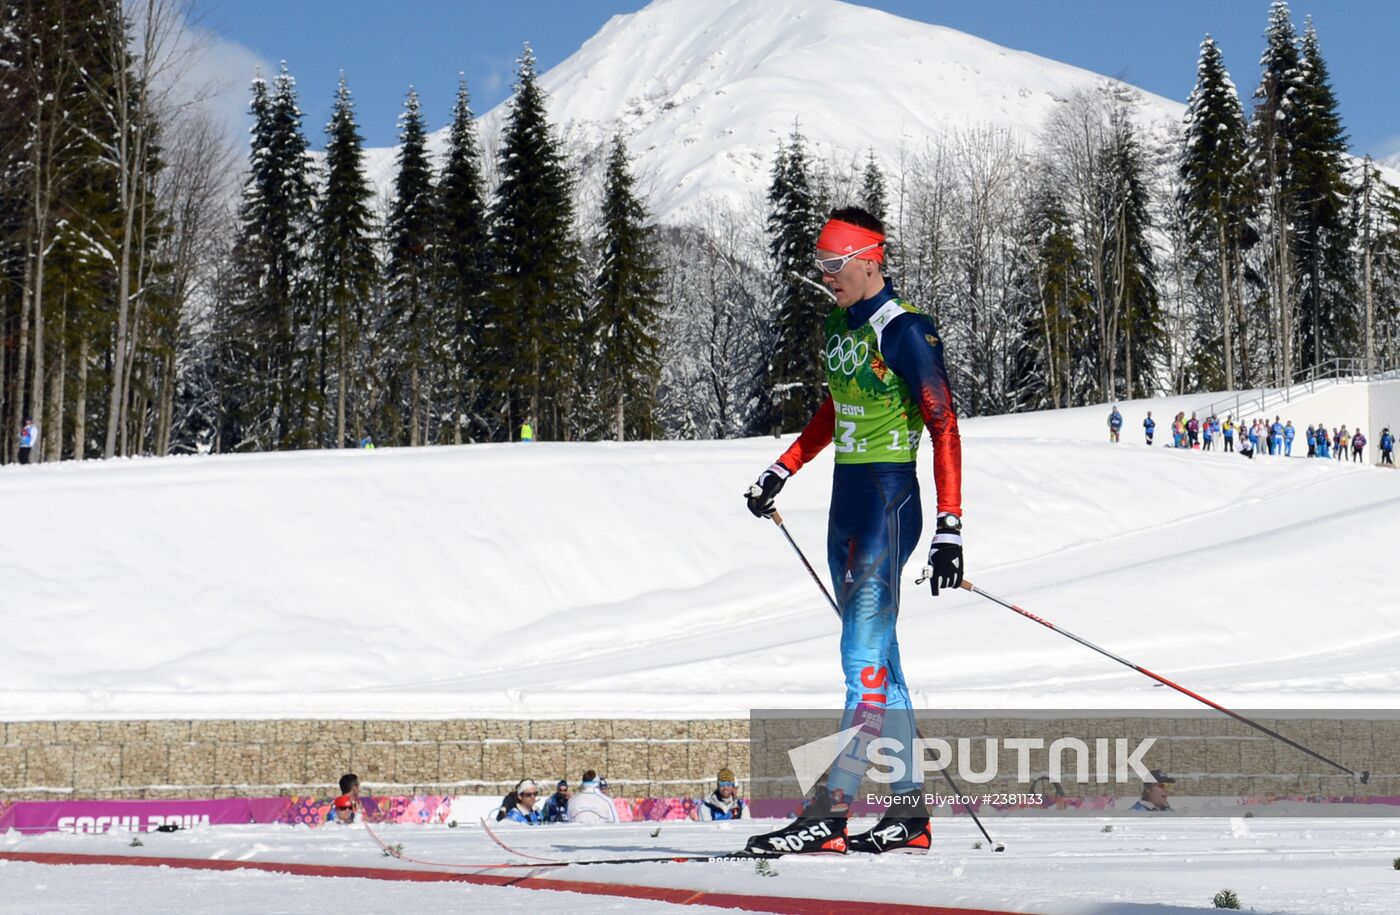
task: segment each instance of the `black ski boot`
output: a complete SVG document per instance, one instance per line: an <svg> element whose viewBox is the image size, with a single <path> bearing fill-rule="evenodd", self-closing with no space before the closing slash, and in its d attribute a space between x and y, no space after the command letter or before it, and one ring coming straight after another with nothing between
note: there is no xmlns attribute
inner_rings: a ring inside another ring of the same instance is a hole
<svg viewBox="0 0 1400 915"><path fill-rule="evenodd" d="M850 837L848 844L849 851L879 854L887 853L926 854L931 846L931 827L927 809L924 805L922 794L912 794L898 797L887 812L872 829L859 835Z"/></svg>
<svg viewBox="0 0 1400 915"><path fill-rule="evenodd" d="M746 843L744 851L749 854L764 855L827 853L845 854L847 850L847 825L848 807L842 800L834 801L825 787L820 787L802 813L792 824L771 832L750 837Z"/></svg>

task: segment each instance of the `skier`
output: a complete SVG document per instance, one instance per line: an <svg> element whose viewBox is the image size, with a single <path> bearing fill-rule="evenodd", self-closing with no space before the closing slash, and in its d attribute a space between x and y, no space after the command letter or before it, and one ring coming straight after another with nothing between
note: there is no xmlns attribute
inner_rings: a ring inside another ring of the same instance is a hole
<svg viewBox="0 0 1400 915"><path fill-rule="evenodd" d="M360 807L359 794L359 781L358 776L352 773L347 773L341 776L338 786L341 793L334 799L331 809L327 812L326 821L346 824L354 822Z"/></svg>
<svg viewBox="0 0 1400 915"><path fill-rule="evenodd" d="M1119 435L1123 422L1123 417L1115 404L1108 419L1108 424L1110 435L1110 442L1115 443L1119 443Z"/></svg>
<svg viewBox="0 0 1400 915"><path fill-rule="evenodd" d="M1146 445L1150 447L1153 443L1153 439L1155 428L1155 422L1152 417L1151 411L1147 411L1147 416L1143 423L1146 441Z"/></svg>
<svg viewBox="0 0 1400 915"><path fill-rule="evenodd" d="M1362 431L1358 429L1351 439L1353 456L1355 461L1359 463L1364 463L1364 448L1367 441Z"/></svg>
<svg viewBox="0 0 1400 915"><path fill-rule="evenodd" d="M1291 449L1293 441L1296 435L1296 430L1290 419L1285 425L1283 430L1284 442L1284 457L1291 457Z"/></svg>
<svg viewBox="0 0 1400 915"><path fill-rule="evenodd" d="M1393 454L1395 440L1388 427L1383 429L1382 435L1380 440L1381 456L1381 464L1394 467Z"/></svg>
<svg viewBox="0 0 1400 915"><path fill-rule="evenodd" d="M1234 452L1234 438L1235 424L1231 415L1227 414L1227 418L1223 426L1224 452Z"/></svg>
<svg viewBox="0 0 1400 915"><path fill-rule="evenodd" d="M738 795L736 782L733 771L727 767L719 769L715 790L700 801L694 813L694 818L705 821L742 819L748 816L747 806Z"/></svg>
<svg viewBox="0 0 1400 915"><path fill-rule="evenodd" d="M38 429L31 418L26 417L22 426L20 438L20 445L18 455L19 464L29 464L32 448L37 444L38 436Z"/></svg>
<svg viewBox="0 0 1400 915"><path fill-rule="evenodd" d="M912 755L915 726L896 636L901 570L917 545L923 522L915 460L923 425L931 432L938 515L926 569L933 595L961 586L963 571L960 435L940 337L930 316L896 296L892 283L883 276L885 233L881 222L862 208L835 209L816 241L817 266L836 299L823 333L829 395L793 445L748 490L748 508L757 517L769 517L784 482L834 440L836 456L828 526L828 560L842 622L841 654L846 690L842 731L856 723L861 728L795 824L749 839L747 849L780 852L927 850L931 842L928 812ZM869 832L846 840L847 803L860 784L868 742L882 735L897 742L905 776L891 787L904 799Z"/></svg>

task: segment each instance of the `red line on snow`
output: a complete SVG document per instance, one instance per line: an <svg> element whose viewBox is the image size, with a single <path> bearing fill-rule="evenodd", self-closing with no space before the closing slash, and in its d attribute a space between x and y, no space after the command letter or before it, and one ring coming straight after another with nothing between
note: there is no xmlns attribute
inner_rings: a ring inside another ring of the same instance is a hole
<svg viewBox="0 0 1400 915"><path fill-rule="evenodd" d="M625 884L507 876L493 873L473 874L438 871L280 862L227 860L109 854L86 854L0 851L0 860L56 865L103 865L159 867L229 871L247 869L314 877L351 877L381 880L421 882L456 882L648 900L681 905L700 905L781 915L1014 915L1007 912L969 908L725 893Z"/></svg>

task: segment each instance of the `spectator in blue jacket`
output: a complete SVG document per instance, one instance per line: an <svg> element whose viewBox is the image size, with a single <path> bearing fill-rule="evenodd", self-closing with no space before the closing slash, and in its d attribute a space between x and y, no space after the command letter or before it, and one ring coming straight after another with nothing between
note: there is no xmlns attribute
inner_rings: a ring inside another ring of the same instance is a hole
<svg viewBox="0 0 1400 915"><path fill-rule="evenodd" d="M1297 431L1290 420L1286 422L1283 430L1284 444L1284 455L1291 458L1291 447Z"/></svg>
<svg viewBox="0 0 1400 915"><path fill-rule="evenodd" d="M1285 435L1284 427L1277 414L1271 428L1271 436L1270 453L1274 455L1282 455L1284 443Z"/></svg>
<svg viewBox="0 0 1400 915"><path fill-rule="evenodd" d="M1316 442L1316 456L1325 459L1329 457L1329 434L1324 423L1318 423L1315 434Z"/></svg>
<svg viewBox="0 0 1400 915"><path fill-rule="evenodd" d="M1380 440L1381 460L1382 465L1394 466L1393 455L1395 440L1388 427L1383 429L1382 435Z"/></svg>
<svg viewBox="0 0 1400 915"><path fill-rule="evenodd" d="M1257 420L1249 427L1248 438L1252 452L1257 450L1259 442L1261 427L1261 421Z"/></svg>
<svg viewBox="0 0 1400 915"><path fill-rule="evenodd" d="M542 822L546 824L563 822L567 822L567 812L570 790L567 780L561 778L556 785L556 792L546 800L542 814Z"/></svg>
<svg viewBox="0 0 1400 915"><path fill-rule="evenodd" d="M1123 417L1115 404L1108 420L1108 425L1110 433L1110 440L1113 444L1119 442L1119 436L1121 428L1123 424Z"/></svg>
<svg viewBox="0 0 1400 915"><path fill-rule="evenodd" d="M1234 434L1235 424L1231 414L1227 414L1227 418L1223 426L1224 452L1234 452Z"/></svg>
<svg viewBox="0 0 1400 915"><path fill-rule="evenodd" d="M1152 445L1155 428L1155 422L1152 417L1151 411L1147 411L1147 418L1143 422L1143 426L1145 434L1146 443L1147 447Z"/></svg>
<svg viewBox="0 0 1400 915"><path fill-rule="evenodd" d="M1206 419L1201 425L1202 443L1202 450L1207 451L1211 451L1214 438L1214 417Z"/></svg>
<svg viewBox="0 0 1400 915"><path fill-rule="evenodd" d="M536 784L533 780L527 778L521 780L514 791L505 799L507 803L503 804L504 816L497 818L530 825L539 825L542 821L541 814L535 810L534 806L539 794ZM513 797L514 805L509 804Z"/></svg>

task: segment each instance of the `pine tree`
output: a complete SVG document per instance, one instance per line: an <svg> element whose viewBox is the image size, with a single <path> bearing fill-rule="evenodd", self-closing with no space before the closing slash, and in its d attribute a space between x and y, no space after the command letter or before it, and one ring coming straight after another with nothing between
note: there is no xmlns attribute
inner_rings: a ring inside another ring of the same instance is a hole
<svg viewBox="0 0 1400 915"><path fill-rule="evenodd" d="M1268 218L1266 233L1269 246L1267 254L1269 281L1268 303L1273 314L1267 321L1269 332L1268 351L1276 357L1275 381L1289 381L1292 371L1292 345L1296 308L1294 297L1294 244L1292 233L1296 204L1293 145L1301 90L1301 76L1297 39L1286 0L1274 0L1271 6L1264 53L1261 58L1261 81L1255 93L1256 104L1250 128L1250 155ZM1250 385L1256 380L1250 368L1251 349L1247 322L1241 321L1242 382Z"/></svg>
<svg viewBox="0 0 1400 915"><path fill-rule="evenodd" d="M1351 237L1347 219L1348 186L1345 178L1347 142L1337 111L1337 103L1320 49L1316 30L1310 20L1305 28L1297 106L1293 133L1291 186L1294 203L1296 260L1300 287L1300 358L1315 369L1326 359L1355 355L1354 344L1358 327L1350 261Z"/></svg>
<svg viewBox="0 0 1400 915"><path fill-rule="evenodd" d="M772 293L776 341L769 368L768 381L773 407L769 425L774 433L800 430L816 411L824 399L825 378L821 359L823 315L829 310L830 298L824 295L814 274L813 246L821 225L820 207L810 183L809 164L803 136L796 126L785 147L780 146L768 195L769 213L767 222L773 268Z"/></svg>
<svg viewBox="0 0 1400 915"><path fill-rule="evenodd" d="M547 121L543 94L537 83L534 54L527 44L519 61L518 77L498 156L499 183L491 216L491 248L497 279L493 305L500 316L495 325L496 386L508 399L507 424L512 433L522 421L531 421L542 437L569 438L575 427L572 401L583 350L582 308L583 300L577 242L574 230L573 179Z"/></svg>
<svg viewBox="0 0 1400 915"><path fill-rule="evenodd" d="M1033 274L1035 308L1027 317L1020 333L1032 352L1021 354L1017 387L1024 392L1021 406L1030 409L1046 406L1056 408L1075 405L1079 391L1093 376L1081 372L1089 342L1083 330L1092 325L1091 296L1085 282L1083 257L1076 242L1072 221L1063 202L1044 181L1033 196L1028 228L1035 257ZM1038 396L1032 393L1038 386L1043 393Z"/></svg>
<svg viewBox="0 0 1400 915"><path fill-rule="evenodd" d="M1113 189L1111 196L1113 205L1108 234L1109 249L1112 254L1108 271L1114 304L1115 356L1122 353L1125 397L1131 398L1153 396L1152 367L1165 348L1166 334L1157 286L1157 272L1153 246L1149 238L1153 226L1143 153L1131 119L1125 116L1116 121L1109 148L1107 170Z"/></svg>
<svg viewBox="0 0 1400 915"><path fill-rule="evenodd" d="M1246 140L1242 106L1215 40L1207 35L1201 46L1195 87L1188 101L1179 169L1183 184L1183 201L1190 239L1197 246L1212 253L1218 285L1218 343L1210 349L1222 354L1223 373L1215 386L1234 388L1234 318L1237 307L1232 295L1240 270L1240 239L1251 204L1246 167Z"/></svg>
<svg viewBox="0 0 1400 915"><path fill-rule="evenodd" d="M251 108L254 117L249 177L240 208L240 229L234 252L239 290L225 365L226 392L232 401L223 438L229 447L294 447L308 443L306 422L313 380L299 334L308 318L304 262L312 222L313 192L308 172L307 145L301 130L301 113L297 105L295 83L284 63L270 90L261 76L254 80Z"/></svg>
<svg viewBox="0 0 1400 915"><path fill-rule="evenodd" d="M599 267L593 283L593 308L590 318L602 403L613 406L613 430L616 440L653 436L660 344L656 336L660 308L659 293L660 271L655 261L655 244L645 208L634 191L634 180L629 171L626 144L620 133L614 139L608 161L599 241Z"/></svg>
<svg viewBox="0 0 1400 915"><path fill-rule="evenodd" d="M445 160L438 186L438 286L441 299L438 336L446 343L441 349L446 369L444 374L454 417L452 434L454 443L463 442L464 422L473 421L467 432L471 439L492 436L493 428L486 420L492 400L484 383L490 368L487 342L492 336L489 292L492 280L486 207L482 185L482 169L475 124L465 80L459 80Z"/></svg>
<svg viewBox="0 0 1400 915"><path fill-rule="evenodd" d="M325 396L326 361L332 351L335 355L336 423L332 448L346 445L349 396L361 387L360 331L368 319L371 291L378 272L374 247L374 225L368 202L374 197L363 167L363 141L355 119L354 104L345 78L342 72L331 117L326 129L328 138L324 168L326 180L317 222L316 247L316 275L327 313L321 323L319 384L323 400ZM356 437L361 429L356 421Z"/></svg>
<svg viewBox="0 0 1400 915"><path fill-rule="evenodd" d="M393 199L386 229L388 256L385 312L381 326L388 351L379 354L389 368L388 398L380 403L377 434L413 446L429 441L425 392L431 387L428 330L432 325L432 280L430 268L434 245L435 213L431 170L426 151L426 135L417 92L410 88L399 123L399 149Z"/></svg>
<svg viewBox="0 0 1400 915"><path fill-rule="evenodd" d="M895 271L895 242L890 232L887 217L887 191L883 173L875 156L874 149L868 151L867 163L862 175L862 185L859 197L859 205L887 226L887 235L883 268L888 276Z"/></svg>

